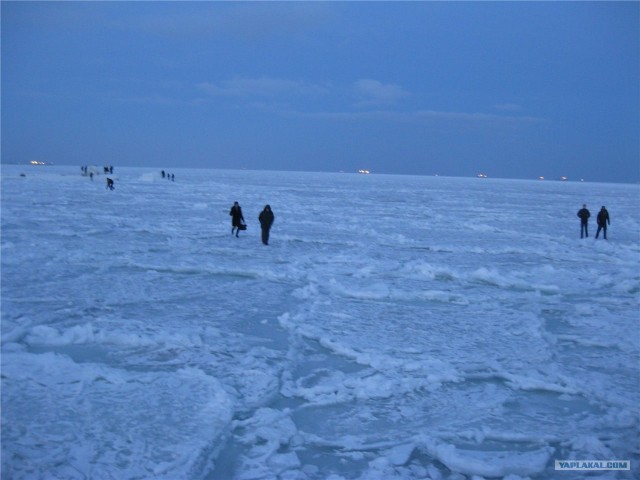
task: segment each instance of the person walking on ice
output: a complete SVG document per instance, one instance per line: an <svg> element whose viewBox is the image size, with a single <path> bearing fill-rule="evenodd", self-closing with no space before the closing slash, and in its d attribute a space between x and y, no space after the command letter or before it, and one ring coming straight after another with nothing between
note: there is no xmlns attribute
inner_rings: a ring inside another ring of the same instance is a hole
<svg viewBox="0 0 640 480"><path fill-rule="evenodd" d="M259 221L261 226L262 236L262 241L264 245L268 245L270 229L274 221L274 215L271 209L270 205L266 205L263 210L259 215Z"/></svg>
<svg viewBox="0 0 640 480"><path fill-rule="evenodd" d="M578 211L577 215L581 220L581 238L588 237L588 220L590 216L590 211L586 208L586 204L583 204L583 208Z"/></svg>
<svg viewBox="0 0 640 480"><path fill-rule="evenodd" d="M597 240L601 230L603 230L603 236L606 241L607 237L607 226L610 225L610 220L608 212L603 205L597 216L597 225L598 223L597 231L595 237Z"/></svg>
<svg viewBox="0 0 640 480"><path fill-rule="evenodd" d="M238 237L239 232L242 226L244 226L245 222L243 215L242 210L237 200L232 207L229 214L232 218L232 228L231 233L234 234L234 229L236 237Z"/></svg>

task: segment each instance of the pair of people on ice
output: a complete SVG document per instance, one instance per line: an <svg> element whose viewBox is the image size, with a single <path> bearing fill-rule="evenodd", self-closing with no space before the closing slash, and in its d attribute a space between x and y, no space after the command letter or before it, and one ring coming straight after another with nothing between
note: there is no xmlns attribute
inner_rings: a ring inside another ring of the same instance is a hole
<svg viewBox="0 0 640 480"><path fill-rule="evenodd" d="M596 218L598 226L595 238L597 239L602 230L605 241L607 238L606 234L607 232L607 226L610 225L610 221L609 214L605 207L606 206L602 206ZM588 237L588 220L591 216L590 211L586 208L586 204L584 204L582 209L578 211L577 215L581 220L581 238Z"/></svg>
<svg viewBox="0 0 640 480"><path fill-rule="evenodd" d="M262 243L268 246L270 229L274 221L274 215L271 209L270 205L266 205L263 210L258 216L262 232ZM231 233L238 236L240 230L246 230L246 225L241 208L237 200L232 207L229 214L232 218L232 228Z"/></svg>

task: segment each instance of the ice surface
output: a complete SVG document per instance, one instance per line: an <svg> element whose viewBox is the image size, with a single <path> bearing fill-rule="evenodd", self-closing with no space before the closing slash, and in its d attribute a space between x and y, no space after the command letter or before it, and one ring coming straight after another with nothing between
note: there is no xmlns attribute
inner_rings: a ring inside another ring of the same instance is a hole
<svg viewBox="0 0 640 480"><path fill-rule="evenodd" d="M344 174L173 169L175 183L150 169L116 168L115 191L107 191L103 176L81 177L79 167L2 167L2 479L146 478L187 479L371 479L558 478L554 459L631 460L631 472L605 472L593 478L636 478L640 476L639 403L640 188L636 185ZM612 218L607 240L579 239L578 210L586 202L594 215L605 204ZM276 216L269 247L261 244L257 215L268 202ZM236 199L243 208L249 229L232 238L229 209ZM561 472L563 479L583 478L584 472Z"/></svg>

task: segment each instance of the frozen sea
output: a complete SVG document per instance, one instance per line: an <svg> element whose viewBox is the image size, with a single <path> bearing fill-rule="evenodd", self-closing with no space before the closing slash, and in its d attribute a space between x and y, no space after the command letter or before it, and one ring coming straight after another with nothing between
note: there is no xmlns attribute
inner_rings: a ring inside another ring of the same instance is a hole
<svg viewBox="0 0 640 480"><path fill-rule="evenodd" d="M159 169L114 168L115 191L105 189L105 176L82 177L79 166L3 166L1 173L2 479L201 479L205 480L416 479L628 479L640 477L640 189L639 185L380 175L173 169L175 183L161 178ZM630 460L630 471L556 472L555 460ZM261 244L257 216L267 202L276 214L269 247ZM237 238L231 235L229 210L234 200L241 204L249 228ZM596 213L605 204L612 217L607 241L594 239ZM590 239L580 240L577 212L585 202L591 210Z"/></svg>

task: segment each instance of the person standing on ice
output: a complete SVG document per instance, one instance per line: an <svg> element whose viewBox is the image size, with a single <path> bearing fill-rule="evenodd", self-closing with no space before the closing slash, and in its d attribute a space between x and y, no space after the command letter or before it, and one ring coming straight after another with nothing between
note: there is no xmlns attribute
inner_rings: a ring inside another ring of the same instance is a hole
<svg viewBox="0 0 640 480"><path fill-rule="evenodd" d="M236 237L240 236L239 235L240 227L244 225L245 221L243 215L242 210L237 200L232 207L229 214L232 218L232 228L231 232L233 236L235 230Z"/></svg>
<svg viewBox="0 0 640 480"><path fill-rule="evenodd" d="M581 238L588 237L588 220L590 216L590 211L586 208L586 204L583 204L583 208L578 211L577 215L581 220Z"/></svg>
<svg viewBox="0 0 640 480"><path fill-rule="evenodd" d="M266 205L263 210L259 215L259 221L261 226L262 236L262 241L264 245L268 245L270 229L274 221L274 215L271 209L270 205Z"/></svg>
<svg viewBox="0 0 640 480"><path fill-rule="evenodd" d="M604 206L602 206L600 211L597 216L597 222L598 226L595 238L597 239L601 230L603 230L603 234L605 241L607 238L607 225L610 225L610 220L608 212Z"/></svg>

